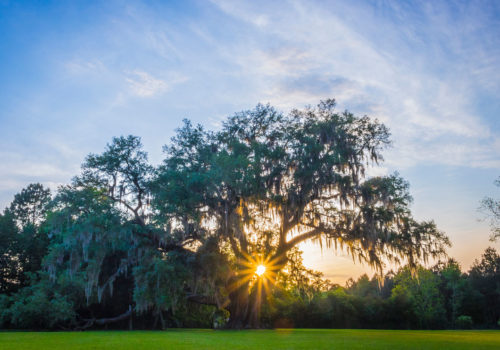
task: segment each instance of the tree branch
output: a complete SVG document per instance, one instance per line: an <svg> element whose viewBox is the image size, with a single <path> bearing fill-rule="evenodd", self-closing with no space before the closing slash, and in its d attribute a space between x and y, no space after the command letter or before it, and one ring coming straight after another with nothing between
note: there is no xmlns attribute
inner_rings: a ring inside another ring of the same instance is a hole
<svg viewBox="0 0 500 350"><path fill-rule="evenodd" d="M214 296L192 294L194 295L191 295L187 296L187 301L192 302L199 304L206 305L211 305L220 308L220 306L217 300Z"/></svg>
<svg viewBox="0 0 500 350"><path fill-rule="evenodd" d="M320 228L315 228L311 230L294 237L290 241L286 242L282 249L278 249L283 253L289 250L298 244L306 240L314 237L321 234L324 230Z"/></svg>
<svg viewBox="0 0 500 350"><path fill-rule="evenodd" d="M84 330L91 327L95 324L96 325L104 325L106 324L118 322L127 319L131 317L133 312L133 309L131 305L129 305L129 309L126 312L119 315L115 317L107 318L102 318L98 319L94 318L90 319L84 319L82 320L86 322L83 326L77 327L77 330Z"/></svg>

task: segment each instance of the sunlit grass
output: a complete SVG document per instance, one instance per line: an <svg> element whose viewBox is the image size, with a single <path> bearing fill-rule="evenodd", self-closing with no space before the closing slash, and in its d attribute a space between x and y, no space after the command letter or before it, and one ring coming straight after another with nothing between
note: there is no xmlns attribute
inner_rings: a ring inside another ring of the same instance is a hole
<svg viewBox="0 0 500 350"><path fill-rule="evenodd" d="M0 349L11 350L24 349L28 350L91 349L99 350L104 349L146 349L150 350L169 349L215 349L219 350L232 349L349 349L434 349L438 350L459 349L500 349L500 331L402 331L380 330L336 330L314 329L232 331L194 330L182 329L165 331L131 331L73 332L0 332Z"/></svg>

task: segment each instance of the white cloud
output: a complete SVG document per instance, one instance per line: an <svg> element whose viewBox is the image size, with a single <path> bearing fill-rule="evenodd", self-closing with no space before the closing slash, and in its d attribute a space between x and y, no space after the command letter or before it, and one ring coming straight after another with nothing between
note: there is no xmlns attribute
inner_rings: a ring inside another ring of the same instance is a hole
<svg viewBox="0 0 500 350"><path fill-rule="evenodd" d="M69 61L64 64L64 66L68 72L68 73L73 74L86 74L90 72L101 72L106 69L103 63L99 59L91 60L75 59Z"/></svg>
<svg viewBox="0 0 500 350"><path fill-rule="evenodd" d="M406 25L390 23L387 18L376 17L376 9L339 5L330 8L314 2L292 1L281 4L281 11L272 11L262 3L243 3L216 1L222 11L260 30L261 26L254 19L263 17L267 19L266 34L272 45L260 42L251 43L240 52L232 53L242 70L251 75L261 88L262 99L283 108L291 108L306 104L316 104L320 98L335 97L339 103L339 109L347 108L358 113L372 115L387 123L391 129L396 149L388 156L407 166L425 163L453 164L474 167L496 167L500 162L500 154L487 122L477 111L475 92L479 87L491 89L498 85L500 70L499 54L488 58L489 49L481 42L473 42L482 17L466 18L467 28L460 28L461 23L454 23L454 19L441 14L447 10L425 5L416 21L409 18L412 8L384 8L385 11L394 11ZM356 21L352 21L347 14L356 15ZM474 60L468 60L469 55L474 56Z"/></svg>
<svg viewBox="0 0 500 350"><path fill-rule="evenodd" d="M60 149L55 146L51 146L55 152L44 156L29 155L23 150L13 150L0 152L0 157L3 165L0 169L0 202L0 208L6 207L13 198L14 194L20 191L29 184L39 182L55 191L58 185L69 182L73 176L77 174L79 167L72 162L75 153L70 150Z"/></svg>
<svg viewBox="0 0 500 350"><path fill-rule="evenodd" d="M126 79L129 88L133 95L141 97L150 97L161 94L170 90L175 85L179 84L188 80L187 77L174 73L168 74L170 79L165 80L155 77L151 74L140 70L135 70L130 72L126 72L127 76Z"/></svg>
<svg viewBox="0 0 500 350"><path fill-rule="evenodd" d="M129 73L126 80L132 93L140 97L149 97L167 91L169 87L165 81L158 79L147 73L143 71L134 71Z"/></svg>

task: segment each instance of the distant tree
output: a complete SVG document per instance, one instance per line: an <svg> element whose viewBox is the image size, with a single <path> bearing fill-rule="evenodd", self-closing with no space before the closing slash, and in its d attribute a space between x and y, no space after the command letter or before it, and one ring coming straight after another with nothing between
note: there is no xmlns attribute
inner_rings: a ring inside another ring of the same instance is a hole
<svg viewBox="0 0 500 350"><path fill-rule="evenodd" d="M18 254L18 241L19 237L18 230L11 212L7 210L2 215L0 212L0 294L9 294L19 288L19 284L21 269L20 263L17 258Z"/></svg>
<svg viewBox="0 0 500 350"><path fill-rule="evenodd" d="M308 269L303 265L302 253L298 248L294 248L290 253L288 262L284 269L278 273L274 282L274 287L263 306L262 319L262 325L269 327L276 327L283 328L296 326L299 327L312 327L311 318L306 318L305 309L309 309L315 298L322 295L330 290L338 287L325 278L321 272Z"/></svg>
<svg viewBox="0 0 500 350"><path fill-rule="evenodd" d="M5 210L3 215L0 215L0 281L0 292L11 293L26 285L29 274L40 270L43 257L47 254L48 236L42 225L51 197L50 190L37 183L29 185L16 195L9 208Z"/></svg>
<svg viewBox="0 0 500 350"><path fill-rule="evenodd" d="M166 159L157 172L153 184L153 207L159 224L182 232L184 236L201 241L208 236L217 237L220 247L227 247L232 264L230 277L224 288L227 298L223 303L230 312L229 327L258 326L259 303L269 286L287 263L290 251L300 243L309 240L335 247L345 247L353 257L381 270L384 259L396 263L407 261L414 267L418 261L444 254L444 248L450 241L430 222L420 223L413 219L408 206L411 200L407 183L397 175L365 179L366 165L380 162L382 158L381 150L389 143L389 132L385 126L367 117L358 118L348 112L336 113L334 100L326 100L316 107L292 111L287 117L269 106L259 105L256 109L237 114L226 121L219 132L209 132L188 122L180 129L170 145L165 147ZM257 278L255 271L258 264L266 265L266 274Z"/></svg>
<svg viewBox="0 0 500 350"><path fill-rule="evenodd" d="M413 276L408 266L399 272L395 277L394 284L391 297L392 301L401 305L407 305L405 312L406 314L405 319L412 327L419 328L446 328L446 311L444 305L444 301L439 289L439 277L431 271L422 267L418 268L418 275Z"/></svg>
<svg viewBox="0 0 500 350"><path fill-rule="evenodd" d="M472 328L473 324L473 321L471 317L466 315L462 315L458 317L456 323L456 327L460 329L468 329Z"/></svg>
<svg viewBox="0 0 500 350"><path fill-rule="evenodd" d="M48 205L51 199L51 190L38 183L34 184L30 184L19 193L15 195L14 200L10 206L10 210L18 222L20 226L25 226L30 225L37 226L44 217Z"/></svg>
<svg viewBox="0 0 500 350"><path fill-rule="evenodd" d="M483 311L483 316L481 321L486 324L493 325L497 322L500 317L500 256L494 248L490 247L485 250L482 256L481 260L475 260L469 271L469 278L475 291L479 292L482 298L479 299L475 307Z"/></svg>
<svg viewBox="0 0 500 350"><path fill-rule="evenodd" d="M53 284L47 279L42 279L22 288L10 297L0 310L0 327L12 327L16 329L24 328L31 329L43 329L66 326L67 327L74 321L75 315L75 306L72 302L70 293L63 289L59 290L55 289ZM66 292L66 295L62 295L61 291Z"/></svg>
<svg viewBox="0 0 500 350"><path fill-rule="evenodd" d="M453 259L449 259L446 263L436 265L433 270L440 277L441 281L440 289L445 301L445 306L447 310L449 322L451 327L455 327L457 320L460 315L464 316L463 313L463 302L469 292L470 286L466 275L461 272L460 266L457 261Z"/></svg>
<svg viewBox="0 0 500 350"><path fill-rule="evenodd" d="M381 290L381 283L375 278L370 279L365 273L355 281L352 279L348 280L347 284L347 288L350 294L360 297L379 297Z"/></svg>
<svg viewBox="0 0 500 350"><path fill-rule="evenodd" d="M291 291L302 299L309 301L319 292L326 291L330 289L333 285L328 279L325 279L323 273L321 272L306 268L303 264L302 252L297 248L293 248L288 255L288 262L279 274L277 274L274 284L278 289Z"/></svg>
<svg viewBox="0 0 500 350"><path fill-rule="evenodd" d="M496 200L491 197L486 197L482 200L480 210L484 212L488 217L490 221L491 231L491 240L494 241L500 237L500 200ZM500 188L500 177L495 181L495 185Z"/></svg>

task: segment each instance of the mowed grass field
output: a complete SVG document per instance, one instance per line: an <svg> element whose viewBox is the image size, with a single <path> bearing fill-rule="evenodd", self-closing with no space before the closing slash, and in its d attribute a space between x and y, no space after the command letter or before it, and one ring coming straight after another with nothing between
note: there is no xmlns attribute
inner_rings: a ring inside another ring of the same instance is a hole
<svg viewBox="0 0 500 350"><path fill-rule="evenodd" d="M218 350L233 349L389 349L435 349L439 350L458 349L500 349L500 331L410 331L388 330L336 330L314 329L271 330L217 331L211 330L184 329L180 330L156 331L99 331L77 332L0 332L0 350L31 349L35 350L84 349L146 349L150 350L171 349L214 349Z"/></svg>

